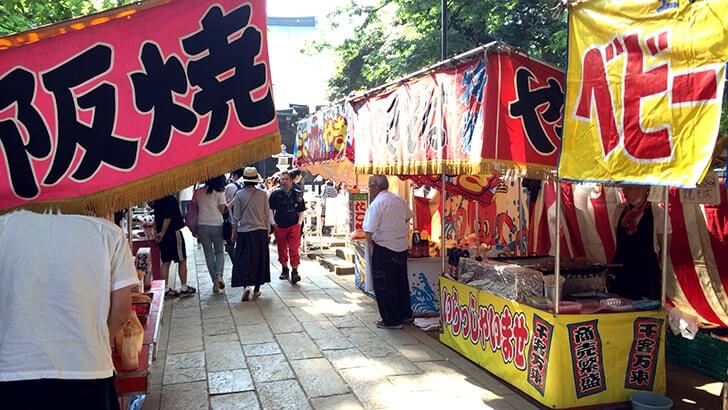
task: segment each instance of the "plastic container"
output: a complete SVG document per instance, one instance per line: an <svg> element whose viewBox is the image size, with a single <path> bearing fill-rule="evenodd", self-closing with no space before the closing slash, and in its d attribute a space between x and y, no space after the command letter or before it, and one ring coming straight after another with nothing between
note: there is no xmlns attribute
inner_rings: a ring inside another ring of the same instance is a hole
<svg viewBox="0 0 728 410"><path fill-rule="evenodd" d="M635 393L630 396L633 410L667 410L671 409L673 405L673 401L667 397L650 393L641 392L639 393Z"/></svg>
<svg viewBox="0 0 728 410"><path fill-rule="evenodd" d="M548 298L549 300L554 301L555 299L555 275L545 275L544 278L544 296ZM562 300L564 296L563 290L563 286L565 279L562 275L559 279L560 291L560 295Z"/></svg>

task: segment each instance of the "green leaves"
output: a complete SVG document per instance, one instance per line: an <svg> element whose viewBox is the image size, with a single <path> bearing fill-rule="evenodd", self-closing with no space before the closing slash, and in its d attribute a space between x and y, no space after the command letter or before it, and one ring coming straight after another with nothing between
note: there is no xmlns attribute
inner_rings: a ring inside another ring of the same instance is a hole
<svg viewBox="0 0 728 410"><path fill-rule="evenodd" d="M66 20L110 8L117 7L130 2L130 0L105 0L101 3L91 0L3 0L0 4L0 35L6 35L24 31L40 26L57 23Z"/></svg>
<svg viewBox="0 0 728 410"><path fill-rule="evenodd" d="M356 22L354 35L334 48L341 60L334 76L329 83L329 97L333 100L343 97L354 91L361 91L400 77L438 61L440 53L440 0L382 0L377 7L359 6L352 2L332 13L340 24ZM554 19L547 2L540 0L449 0L448 46L450 55L457 54L494 40L499 40L525 51L533 56L542 58L558 66L565 66L566 46L566 16Z"/></svg>

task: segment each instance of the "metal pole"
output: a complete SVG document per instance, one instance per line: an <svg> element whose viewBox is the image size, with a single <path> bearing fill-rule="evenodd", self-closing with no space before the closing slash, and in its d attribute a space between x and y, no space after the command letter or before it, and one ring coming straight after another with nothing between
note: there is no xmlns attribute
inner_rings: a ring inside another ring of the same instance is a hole
<svg viewBox="0 0 728 410"><path fill-rule="evenodd" d="M446 266L446 249L445 219L446 185L444 163L441 175L441 182L442 186L441 193L441 261L443 274L447 273ZM445 60L448 53L447 27L448 25L448 9L447 0L441 0L441 60ZM440 116L440 124L443 128L442 130L444 134L444 121L443 115L444 105L444 100L441 99ZM440 97L444 99L444 91L441 87L441 93ZM440 148L444 151L444 146Z"/></svg>
<svg viewBox="0 0 728 410"><path fill-rule="evenodd" d="M557 176L555 179L556 187L556 239L556 249L554 271L555 276L554 305L554 311L557 316L559 314L560 290L560 262L561 256L560 241L561 219L561 209L562 205L561 194L561 188L559 180Z"/></svg>
<svg viewBox="0 0 728 410"><path fill-rule="evenodd" d="M669 191L669 187L664 187L664 196L663 201L664 205L663 226L662 249L662 267L661 290L661 304L664 310L666 304L667 290L667 281L668 259L668 237L667 233L668 231Z"/></svg>
<svg viewBox="0 0 728 410"><path fill-rule="evenodd" d="M446 246L445 223L445 211L446 189L446 184L444 171L441 176L441 236L441 244L440 248L441 252L441 258L442 270L443 274L447 273L446 266Z"/></svg>
<svg viewBox="0 0 728 410"><path fill-rule="evenodd" d="M523 237L522 233L523 229L522 228L523 224L522 205L522 191L521 178L517 178L518 182L518 198L517 202L518 210L517 238L517 244L516 249L515 256L522 256L521 253Z"/></svg>

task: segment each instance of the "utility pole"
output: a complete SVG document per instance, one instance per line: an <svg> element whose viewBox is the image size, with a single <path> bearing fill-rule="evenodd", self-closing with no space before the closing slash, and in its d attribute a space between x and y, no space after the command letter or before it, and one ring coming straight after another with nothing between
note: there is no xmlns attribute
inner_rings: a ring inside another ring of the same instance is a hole
<svg viewBox="0 0 728 410"><path fill-rule="evenodd" d="M447 0L441 0L441 60L446 60L448 53L448 38L447 34L448 22L448 9Z"/></svg>

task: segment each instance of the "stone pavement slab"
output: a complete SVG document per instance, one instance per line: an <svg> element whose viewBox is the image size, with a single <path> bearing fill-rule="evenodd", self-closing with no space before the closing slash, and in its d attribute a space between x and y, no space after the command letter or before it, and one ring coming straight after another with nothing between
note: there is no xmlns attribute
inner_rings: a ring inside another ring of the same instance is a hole
<svg viewBox="0 0 728 410"><path fill-rule="evenodd" d="M311 400L314 410L357 410L364 409L353 394L346 394L344 395L334 396L319 398L315 398Z"/></svg>
<svg viewBox="0 0 728 410"><path fill-rule="evenodd" d="M295 377L294 373L283 354L275 354L277 355L258 356L248 358L248 362L251 372L256 383L294 379Z"/></svg>
<svg viewBox="0 0 728 410"><path fill-rule="evenodd" d="M256 393L251 391L252 392L247 392L231 394L217 395L210 398L211 409L214 410L255 410L260 409L260 405Z"/></svg>
<svg viewBox="0 0 728 410"><path fill-rule="evenodd" d="M294 360L291 364L302 386L308 397L318 397L329 396L347 393L349 389L334 369L329 361L323 358L316 359Z"/></svg>
<svg viewBox="0 0 728 410"><path fill-rule="evenodd" d="M263 409L278 410L299 410L312 409L302 389L295 380L287 380L273 382L263 383L257 386L257 389Z"/></svg>
<svg viewBox="0 0 728 410"><path fill-rule="evenodd" d="M216 372L210 372L208 375L208 380L210 395L219 394L231 393L254 390L253 381L249 371L246 369L235 370Z"/></svg>

